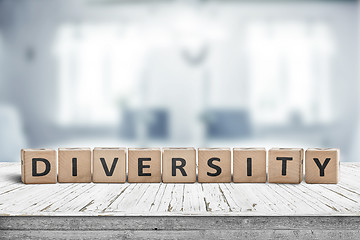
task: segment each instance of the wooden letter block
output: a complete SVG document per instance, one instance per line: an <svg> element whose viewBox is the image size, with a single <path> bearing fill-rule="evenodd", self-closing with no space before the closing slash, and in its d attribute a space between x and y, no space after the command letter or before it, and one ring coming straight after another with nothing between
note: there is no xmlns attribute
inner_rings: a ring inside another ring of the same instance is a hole
<svg viewBox="0 0 360 240"><path fill-rule="evenodd" d="M226 183L231 182L231 152L230 148L198 148L198 181L201 183L214 183L219 182Z"/></svg>
<svg viewBox="0 0 360 240"><path fill-rule="evenodd" d="M266 183L266 148L233 148L233 182L238 183Z"/></svg>
<svg viewBox="0 0 360 240"><path fill-rule="evenodd" d="M196 150L191 147L189 148L163 148L163 159L162 163L163 175L163 183L194 183L196 180Z"/></svg>
<svg viewBox="0 0 360 240"><path fill-rule="evenodd" d="M58 148L58 166L59 170L58 175L58 181L62 183L87 183L91 182L91 148Z"/></svg>
<svg viewBox="0 0 360 240"><path fill-rule="evenodd" d="M128 182L133 183L157 183L161 182L161 150L158 148L132 148L128 150Z"/></svg>
<svg viewBox="0 0 360 240"><path fill-rule="evenodd" d="M122 183L126 182L126 148L94 148L93 153L93 183Z"/></svg>
<svg viewBox="0 0 360 240"><path fill-rule="evenodd" d="M305 183L321 183L334 184L338 183L339 173L339 169L340 153L339 149L329 148L311 148L306 150L305 155Z"/></svg>
<svg viewBox="0 0 360 240"><path fill-rule="evenodd" d="M303 176L303 157L304 153L303 149L299 148L273 148L269 150L268 169L268 179L269 183L298 183L302 182Z"/></svg>
<svg viewBox="0 0 360 240"><path fill-rule="evenodd" d="M57 160L56 151L52 149L21 149L21 178L23 183L27 184L50 183L57 183Z"/></svg>

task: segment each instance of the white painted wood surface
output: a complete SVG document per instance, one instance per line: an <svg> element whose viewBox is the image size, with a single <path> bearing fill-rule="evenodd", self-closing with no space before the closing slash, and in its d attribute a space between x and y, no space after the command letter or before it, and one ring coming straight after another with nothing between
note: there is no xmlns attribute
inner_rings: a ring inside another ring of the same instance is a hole
<svg viewBox="0 0 360 240"><path fill-rule="evenodd" d="M117 184L87 183L24 185L20 180L20 165L16 163L0 163L0 215L5 216L337 216L360 216L360 163L341 163L340 183L336 185L312 184L303 183L299 184L250 184L240 183L218 184L167 184L163 183L153 184L137 184L131 183Z"/></svg>

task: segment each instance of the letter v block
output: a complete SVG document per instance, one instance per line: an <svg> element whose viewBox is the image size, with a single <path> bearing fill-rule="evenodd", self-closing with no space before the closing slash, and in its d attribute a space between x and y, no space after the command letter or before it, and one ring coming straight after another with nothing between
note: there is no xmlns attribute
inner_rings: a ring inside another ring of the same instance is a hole
<svg viewBox="0 0 360 240"><path fill-rule="evenodd" d="M126 180L126 148L94 148L93 153L93 183L124 183Z"/></svg>
<svg viewBox="0 0 360 240"><path fill-rule="evenodd" d="M340 153L339 149L329 148L311 148L306 150L305 157L305 183L317 183L330 184L334 184L338 183L339 173L339 169Z"/></svg>
<svg viewBox="0 0 360 240"><path fill-rule="evenodd" d="M227 183L231 182L231 152L230 148L198 148L198 182L203 183Z"/></svg>
<svg viewBox="0 0 360 240"><path fill-rule="evenodd" d="M298 183L302 182L303 178L303 160L304 152L302 148L273 148L269 150L268 159L268 183Z"/></svg>
<svg viewBox="0 0 360 240"><path fill-rule="evenodd" d="M57 183L57 161L56 163L57 158L56 151L52 149L21 149L21 178L23 183L27 184L50 183Z"/></svg>
<svg viewBox="0 0 360 240"><path fill-rule="evenodd" d="M190 147L188 148L163 148L163 159L162 163L163 175L163 183L194 183L196 180L196 152L195 148Z"/></svg>
<svg viewBox="0 0 360 240"><path fill-rule="evenodd" d="M128 183L161 183L161 152L160 148L130 148L128 151Z"/></svg>
<svg viewBox="0 0 360 240"><path fill-rule="evenodd" d="M61 183L87 183L91 182L91 148L58 148L58 181Z"/></svg>

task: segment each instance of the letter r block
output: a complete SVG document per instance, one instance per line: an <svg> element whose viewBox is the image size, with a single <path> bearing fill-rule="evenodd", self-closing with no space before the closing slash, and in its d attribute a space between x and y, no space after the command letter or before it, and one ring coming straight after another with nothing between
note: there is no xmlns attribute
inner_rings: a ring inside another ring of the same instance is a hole
<svg viewBox="0 0 360 240"><path fill-rule="evenodd" d="M57 158L56 151L52 149L21 149L21 178L23 183L28 184L53 183L57 183Z"/></svg>
<svg viewBox="0 0 360 240"><path fill-rule="evenodd" d="M196 152L195 148L190 147L188 148L163 148L163 159L162 163L163 183L194 183L196 180Z"/></svg>
<svg viewBox="0 0 360 240"><path fill-rule="evenodd" d="M93 183L124 183L126 180L126 148L102 148L96 147L93 151Z"/></svg>
<svg viewBox="0 0 360 240"><path fill-rule="evenodd" d="M230 148L198 148L198 182L203 183L227 183L231 182L231 152Z"/></svg>
<svg viewBox="0 0 360 240"><path fill-rule="evenodd" d="M160 148L130 148L128 151L128 183L157 183L161 182L161 152Z"/></svg>
<svg viewBox="0 0 360 240"><path fill-rule="evenodd" d="M268 183L298 183L302 182L303 178L303 160L304 152L302 148L273 148L269 150L268 157Z"/></svg>
<svg viewBox="0 0 360 240"><path fill-rule="evenodd" d="M339 169L340 153L339 149L331 148L311 148L306 150L305 155L305 182L308 183L336 184L338 183L339 173Z"/></svg>
<svg viewBox="0 0 360 240"><path fill-rule="evenodd" d="M58 148L58 179L59 183L91 183L91 148Z"/></svg>

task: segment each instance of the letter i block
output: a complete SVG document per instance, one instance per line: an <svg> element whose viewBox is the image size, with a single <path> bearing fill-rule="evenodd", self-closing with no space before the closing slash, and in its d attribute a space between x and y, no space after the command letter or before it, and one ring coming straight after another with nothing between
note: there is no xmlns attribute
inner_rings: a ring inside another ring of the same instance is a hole
<svg viewBox="0 0 360 240"><path fill-rule="evenodd" d="M339 173L340 152L339 149L329 148L311 148L306 150L305 155L305 183L319 183L334 184L338 183Z"/></svg>
<svg viewBox="0 0 360 240"><path fill-rule="evenodd" d="M57 161L56 151L52 149L21 149L21 178L23 183L27 184L50 183L57 183L57 164L56 159Z"/></svg>
<svg viewBox="0 0 360 240"><path fill-rule="evenodd" d="M93 153L93 183L108 183L110 182L115 183L124 183L126 180L126 148L94 148Z"/></svg>
<svg viewBox="0 0 360 240"><path fill-rule="evenodd" d="M233 183L266 183L266 148L233 148Z"/></svg>
<svg viewBox="0 0 360 240"><path fill-rule="evenodd" d="M226 183L231 182L231 152L230 148L198 148L198 181L201 183Z"/></svg>
<svg viewBox="0 0 360 240"><path fill-rule="evenodd" d="M195 148L189 147L191 148L163 148L163 159L162 163L163 175L163 183L194 183L196 180L196 152Z"/></svg>
<svg viewBox="0 0 360 240"><path fill-rule="evenodd" d="M58 181L61 183L87 183L91 182L91 148L58 148Z"/></svg>
<svg viewBox="0 0 360 240"><path fill-rule="evenodd" d="M269 150L268 167L268 183L298 183L302 182L303 176L303 159L304 153L303 149L299 148L273 148Z"/></svg>
<svg viewBox="0 0 360 240"><path fill-rule="evenodd" d="M160 148L130 148L128 151L128 183L157 183L161 182L161 152Z"/></svg>

